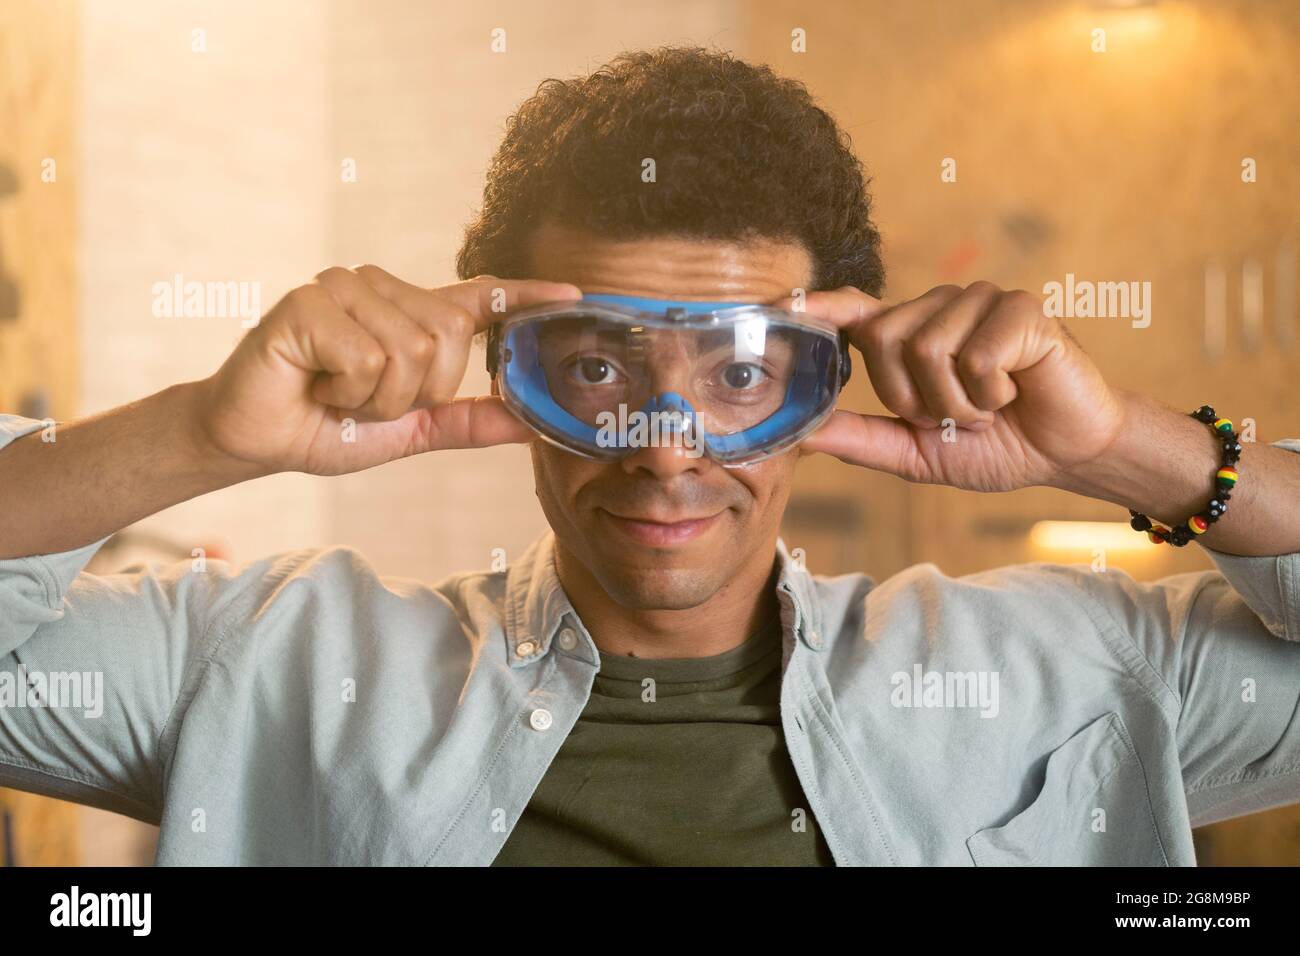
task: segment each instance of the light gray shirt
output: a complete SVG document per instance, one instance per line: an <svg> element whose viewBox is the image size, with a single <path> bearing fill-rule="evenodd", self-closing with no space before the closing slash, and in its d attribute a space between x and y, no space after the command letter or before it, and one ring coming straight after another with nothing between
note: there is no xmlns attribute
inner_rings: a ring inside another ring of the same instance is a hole
<svg viewBox="0 0 1300 956"><path fill-rule="evenodd" d="M353 548L294 550L237 569L221 561L141 566L103 577L83 571L101 541L70 552L0 561L0 784L91 804L160 824L159 864L490 864L588 700L600 654L557 579L549 533L505 571L461 573L433 585L379 575ZM1300 554L1248 558L1208 551L1218 570L1180 574L1143 584L1118 571L1036 562L955 578L924 562L878 583L862 573L830 577L807 574L780 541L777 593L783 629L781 713L784 738L807 801L838 864L1195 864L1191 827L1300 800ZM0 449L42 423L0 415Z"/></svg>

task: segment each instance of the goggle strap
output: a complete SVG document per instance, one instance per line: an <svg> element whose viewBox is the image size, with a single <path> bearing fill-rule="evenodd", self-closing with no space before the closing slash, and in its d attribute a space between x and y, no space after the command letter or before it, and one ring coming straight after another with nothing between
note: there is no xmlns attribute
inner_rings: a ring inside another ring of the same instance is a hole
<svg viewBox="0 0 1300 956"><path fill-rule="evenodd" d="M486 367L490 378L495 378L498 368L500 337L500 330L498 322L489 326L486 350Z"/></svg>

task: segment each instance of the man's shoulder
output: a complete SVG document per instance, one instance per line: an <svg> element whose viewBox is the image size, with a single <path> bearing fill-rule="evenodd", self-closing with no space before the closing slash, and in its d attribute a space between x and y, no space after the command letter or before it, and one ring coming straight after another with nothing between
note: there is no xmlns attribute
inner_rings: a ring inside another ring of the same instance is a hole
<svg viewBox="0 0 1300 956"><path fill-rule="evenodd" d="M484 586L493 580L504 580L506 572L483 569L468 569L452 573L430 582L384 570L355 546L344 544L333 544L280 551L236 566L226 561L210 562L222 566L228 576L261 580L271 587L301 584L315 587L322 583L341 584L346 587L365 587L380 586L401 593L413 590L452 592L468 586Z"/></svg>
<svg viewBox="0 0 1300 956"><path fill-rule="evenodd" d="M385 571L352 545L336 544L281 551L236 567L225 561L211 561L209 569L220 582L212 594L214 608L224 620L250 624L270 614L282 620L310 620L322 626L306 630L331 630L331 621L348 620L354 632L418 624L434 635L445 629L428 625L441 622L451 629L497 616L505 595L505 571L464 570L431 582Z"/></svg>
<svg viewBox="0 0 1300 956"><path fill-rule="evenodd" d="M945 591L1013 595L1057 590L1061 588L1079 587L1099 572L1085 564L1065 564L1042 561L1009 564L962 574L950 574L934 562L927 561L916 563L880 579L866 573L858 572L831 575L814 573L811 578L822 594L840 593L875 594L882 598L928 591ZM1106 572L1126 576L1125 571Z"/></svg>
<svg viewBox="0 0 1300 956"><path fill-rule="evenodd" d="M1089 565L1038 561L1004 565L965 574L950 574L934 562L919 562L879 580L862 573L811 576L830 630L857 632L870 626L872 621L915 626L918 636L927 641L970 640L979 632L996 641L1025 638L1039 640L1080 633L1113 633L1121 616L1116 609L1143 587L1122 569L1097 570Z"/></svg>

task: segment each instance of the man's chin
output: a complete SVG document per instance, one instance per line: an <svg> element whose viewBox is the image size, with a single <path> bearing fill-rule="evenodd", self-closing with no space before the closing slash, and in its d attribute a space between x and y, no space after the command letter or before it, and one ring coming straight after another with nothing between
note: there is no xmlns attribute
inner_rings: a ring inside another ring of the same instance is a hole
<svg viewBox="0 0 1300 956"><path fill-rule="evenodd" d="M717 564L706 573L698 567L638 568L606 565L592 570L598 582L612 600L630 610L685 610L698 607L708 601L720 589L720 583L713 580L717 574Z"/></svg>

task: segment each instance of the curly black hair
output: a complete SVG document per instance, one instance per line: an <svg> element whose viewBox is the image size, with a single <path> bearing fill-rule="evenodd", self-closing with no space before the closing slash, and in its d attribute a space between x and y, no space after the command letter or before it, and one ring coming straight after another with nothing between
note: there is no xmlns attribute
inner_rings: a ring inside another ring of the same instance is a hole
<svg viewBox="0 0 1300 956"><path fill-rule="evenodd" d="M504 278L526 278L528 242L536 227L549 220L616 239L662 236L740 240L763 238L801 242L815 263L814 289L854 286L880 298L884 283L879 234L870 219L869 182L845 132L815 103L803 82L777 76L769 67L750 64L719 50L674 46L623 54L590 75L569 80L547 79L507 122L504 139L488 169L481 211L467 229L456 263L460 279L486 274ZM644 159L655 160L655 182L642 182Z"/></svg>

